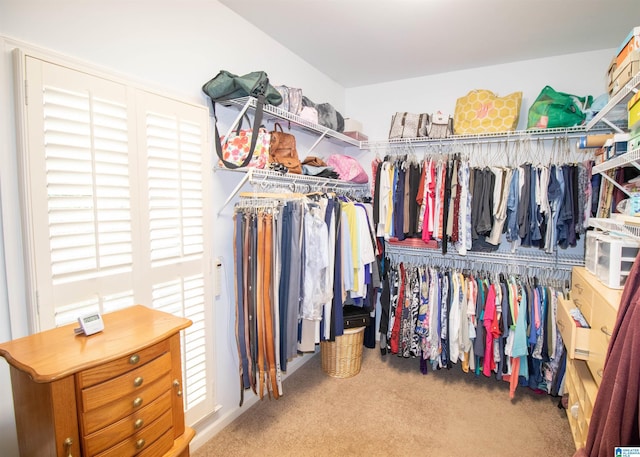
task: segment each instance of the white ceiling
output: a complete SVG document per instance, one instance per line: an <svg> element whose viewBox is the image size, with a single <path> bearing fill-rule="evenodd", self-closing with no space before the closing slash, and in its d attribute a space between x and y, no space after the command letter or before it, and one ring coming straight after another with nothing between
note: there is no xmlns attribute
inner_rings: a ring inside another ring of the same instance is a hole
<svg viewBox="0 0 640 457"><path fill-rule="evenodd" d="M219 0L225 5L341 85L346 88L427 75L538 58L618 47L632 28L640 24L640 0Z"/></svg>

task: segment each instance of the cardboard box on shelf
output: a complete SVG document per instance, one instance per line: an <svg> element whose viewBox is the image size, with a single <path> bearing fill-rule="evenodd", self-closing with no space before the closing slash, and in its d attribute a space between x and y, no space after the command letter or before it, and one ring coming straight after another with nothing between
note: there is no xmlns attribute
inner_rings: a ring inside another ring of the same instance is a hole
<svg viewBox="0 0 640 457"><path fill-rule="evenodd" d="M368 136L362 133L363 129L363 126L361 122L351 118L344 118L344 128L343 132L345 136L346 135L359 141L368 141Z"/></svg>
<svg viewBox="0 0 640 457"><path fill-rule="evenodd" d="M362 132L363 130L363 126L361 122L351 118L345 118L344 121L344 131L347 132Z"/></svg>
<svg viewBox="0 0 640 457"><path fill-rule="evenodd" d="M617 56L614 56L611 61L607 70L606 79L606 86L607 92L611 97L611 93L615 79L614 75L617 68L617 65L616 60Z"/></svg>
<svg viewBox="0 0 640 457"><path fill-rule="evenodd" d="M629 133L617 133L613 135L613 137L605 142L605 148L607 152L607 159L626 153L628 149L628 142L630 137Z"/></svg>
<svg viewBox="0 0 640 457"><path fill-rule="evenodd" d="M368 136L358 131L344 131L343 134L352 138L359 141L366 141L368 140Z"/></svg>
<svg viewBox="0 0 640 457"><path fill-rule="evenodd" d="M623 63L628 55L633 51L640 48L640 25L632 29L627 36L618 49L616 60L617 66L619 67L623 66Z"/></svg>
<svg viewBox="0 0 640 457"><path fill-rule="evenodd" d="M627 54L626 59L620 64L612 64L608 73L608 92L609 96L613 96L629 82L640 70L640 48ZM615 67L613 71L611 71L611 67Z"/></svg>

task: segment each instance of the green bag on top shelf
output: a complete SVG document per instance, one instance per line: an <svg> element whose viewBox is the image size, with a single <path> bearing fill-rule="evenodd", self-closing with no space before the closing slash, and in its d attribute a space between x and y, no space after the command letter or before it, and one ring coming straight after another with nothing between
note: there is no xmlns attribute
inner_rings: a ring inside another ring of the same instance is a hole
<svg viewBox="0 0 640 457"><path fill-rule="evenodd" d="M545 86L536 99L530 108L528 114L528 129L534 128L538 129L553 128L571 127L582 124L584 122L586 115L585 111L590 107L594 97L590 95L583 97L556 91L551 86Z"/></svg>
<svg viewBox="0 0 640 457"><path fill-rule="evenodd" d="M256 71L240 76L234 74L222 69L216 76L203 85L203 91L211 98L213 102L220 102L232 99L250 96L257 98L260 95L264 95L264 103L276 106L282 104L282 96L275 87L270 84L267 74L263 71Z"/></svg>

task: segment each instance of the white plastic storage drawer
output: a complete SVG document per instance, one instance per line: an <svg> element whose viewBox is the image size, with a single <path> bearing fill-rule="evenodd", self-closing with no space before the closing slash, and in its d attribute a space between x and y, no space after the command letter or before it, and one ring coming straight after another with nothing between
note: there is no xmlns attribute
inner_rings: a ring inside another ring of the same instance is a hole
<svg viewBox="0 0 640 457"><path fill-rule="evenodd" d="M594 230L586 231L585 252L585 268L590 272L595 275L596 273L598 258L598 238L603 233Z"/></svg>
<svg viewBox="0 0 640 457"><path fill-rule="evenodd" d="M635 240L628 238L617 237L603 234L598 236L597 243L597 257L596 274L599 280L608 287L613 288L623 288L637 255L640 249L638 244Z"/></svg>

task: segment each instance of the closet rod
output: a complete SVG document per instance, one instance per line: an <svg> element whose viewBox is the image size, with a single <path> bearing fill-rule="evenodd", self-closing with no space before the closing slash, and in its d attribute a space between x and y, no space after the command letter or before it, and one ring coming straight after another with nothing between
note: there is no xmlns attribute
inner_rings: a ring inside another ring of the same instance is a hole
<svg viewBox="0 0 640 457"><path fill-rule="evenodd" d="M214 170L221 170L246 173L236 187L232 190L228 197L219 210L218 213L219 216L222 212L246 184L257 186L263 189L286 188L295 193L299 192L306 193L310 193L315 191L326 192L333 192L341 195L370 196L370 190L369 183L357 184L336 179L318 177L307 175L300 175L288 173L284 174L271 170L260 169L248 167L240 169L214 168ZM304 189L300 189L299 186L304 186Z"/></svg>
<svg viewBox="0 0 640 457"><path fill-rule="evenodd" d="M548 254L543 251L539 252L516 253L504 252L486 252L480 253L471 251L464 255L459 254L453 250L445 254L433 249L410 247L397 246L386 242L386 253L397 256L418 257L421 259L427 259L440 261L479 262L498 262L504 264L519 264L526 265L533 262L546 267L552 266L558 268L565 267L584 266L584 258L580 255L561 253L557 250L552 254Z"/></svg>

